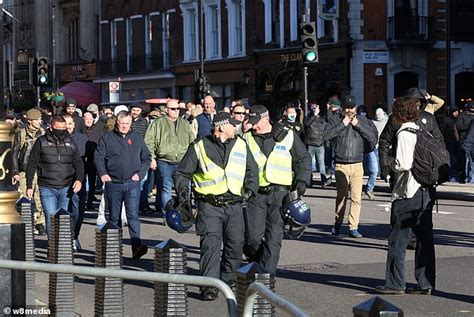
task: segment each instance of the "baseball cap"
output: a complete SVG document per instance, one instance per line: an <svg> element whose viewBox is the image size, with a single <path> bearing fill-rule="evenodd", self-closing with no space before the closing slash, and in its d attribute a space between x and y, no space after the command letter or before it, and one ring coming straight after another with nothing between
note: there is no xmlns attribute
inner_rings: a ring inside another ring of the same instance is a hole
<svg viewBox="0 0 474 317"><path fill-rule="evenodd" d="M253 105L255 106L251 107L249 114L249 118L248 123L253 125L258 123L262 118L269 116L269 112L267 108L265 106L261 105Z"/></svg>
<svg viewBox="0 0 474 317"><path fill-rule="evenodd" d="M87 111L90 112L98 112L99 110L98 105L94 103L92 103L87 107Z"/></svg>
<svg viewBox="0 0 474 317"><path fill-rule="evenodd" d="M355 97L350 95L346 95L348 96L345 96L342 106L344 108L353 108L357 106L356 102L355 101Z"/></svg>
<svg viewBox="0 0 474 317"><path fill-rule="evenodd" d="M76 100L72 98L68 98L66 101L66 107L70 107L68 106L73 105L75 108L76 104Z"/></svg>
<svg viewBox="0 0 474 317"><path fill-rule="evenodd" d="M231 124L235 126L236 126L242 123L241 122L233 118L230 113L224 112L220 112L215 115L214 116L212 124L214 128L217 127L219 127L226 124Z"/></svg>
<svg viewBox="0 0 474 317"><path fill-rule="evenodd" d="M140 108L141 110L141 104L139 103L134 103L130 105L130 109L135 108Z"/></svg>
<svg viewBox="0 0 474 317"><path fill-rule="evenodd" d="M41 119L42 115L42 112L40 110L33 108L26 112L26 119L30 120L34 120Z"/></svg>
<svg viewBox="0 0 474 317"><path fill-rule="evenodd" d="M114 115L117 116L120 112L124 111L128 112L129 110L127 106L123 105L119 105L114 108Z"/></svg>
<svg viewBox="0 0 474 317"><path fill-rule="evenodd" d="M341 104L339 99L336 97L331 99L328 102L332 108L339 109L341 108Z"/></svg>

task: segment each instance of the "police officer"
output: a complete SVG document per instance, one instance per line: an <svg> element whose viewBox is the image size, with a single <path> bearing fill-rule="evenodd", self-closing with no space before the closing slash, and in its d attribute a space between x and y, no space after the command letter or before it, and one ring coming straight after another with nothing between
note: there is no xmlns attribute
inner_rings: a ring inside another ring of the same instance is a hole
<svg viewBox="0 0 474 317"><path fill-rule="evenodd" d="M235 278L235 271L240 268L244 239L244 226L242 204L258 192L258 173L257 166L244 140L236 135L236 127L240 122L231 117L229 113L220 112L214 116L212 126L212 135L204 136L191 144L173 176L180 202L189 201L189 186L191 179L198 204L198 214L196 222L196 231L200 238L200 275L218 278L233 286ZM201 289L201 299L206 300L215 300L218 294L215 288L206 287ZM222 259L221 257L221 243L223 243Z"/></svg>
<svg viewBox="0 0 474 317"><path fill-rule="evenodd" d="M250 261L258 262L272 274L276 273L283 236L283 221L280 211L284 199L291 189L296 189L299 195L303 195L311 180L311 158L303 143L288 126L280 124L273 127L270 121L268 109L262 105L255 105L250 110L248 123L253 125L253 129L243 135L258 166L259 174L259 187L258 194L250 199L246 211L246 219L251 221L246 221L246 235L248 239L245 252Z"/></svg>

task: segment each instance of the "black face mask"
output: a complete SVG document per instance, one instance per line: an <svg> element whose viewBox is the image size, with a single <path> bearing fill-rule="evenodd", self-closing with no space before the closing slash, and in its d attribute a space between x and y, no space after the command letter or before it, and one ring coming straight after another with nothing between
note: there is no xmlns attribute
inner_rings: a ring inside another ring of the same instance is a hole
<svg viewBox="0 0 474 317"><path fill-rule="evenodd" d="M59 140L61 140L67 136L68 136L68 131L66 130L52 129L52 134Z"/></svg>

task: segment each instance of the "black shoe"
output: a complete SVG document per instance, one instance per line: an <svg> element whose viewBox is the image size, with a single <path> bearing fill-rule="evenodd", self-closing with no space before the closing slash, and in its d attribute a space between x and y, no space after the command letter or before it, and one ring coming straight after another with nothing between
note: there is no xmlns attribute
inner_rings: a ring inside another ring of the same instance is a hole
<svg viewBox="0 0 474 317"><path fill-rule="evenodd" d="M212 287L205 287L201 292L200 297L201 295L201 300L206 301L213 301L217 299L218 297L218 291L216 288Z"/></svg>
<svg viewBox="0 0 474 317"><path fill-rule="evenodd" d="M431 295L432 291L432 289L430 288L426 289L422 289L418 284L415 288L408 288L406 291L407 294L411 294L426 295Z"/></svg>
<svg viewBox="0 0 474 317"><path fill-rule="evenodd" d="M35 226L35 230L36 229L38 233L37 235L42 236L46 235L45 234L45 226L42 224L38 224Z"/></svg>
<svg viewBox="0 0 474 317"><path fill-rule="evenodd" d="M388 288L384 286L377 286L375 289L376 292L382 294L402 295L405 293L405 290L401 289L394 289Z"/></svg>
<svg viewBox="0 0 474 317"><path fill-rule="evenodd" d="M148 251L148 247L147 246L142 244L142 245L137 246L136 248L131 248L136 250L133 251L133 259L138 259L145 255L147 252Z"/></svg>

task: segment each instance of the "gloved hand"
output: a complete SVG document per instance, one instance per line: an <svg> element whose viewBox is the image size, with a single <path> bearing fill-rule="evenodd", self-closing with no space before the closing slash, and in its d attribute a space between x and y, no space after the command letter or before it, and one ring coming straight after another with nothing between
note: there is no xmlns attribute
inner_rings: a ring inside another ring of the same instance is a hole
<svg viewBox="0 0 474 317"><path fill-rule="evenodd" d="M254 195L252 191L248 190L246 190L243 195L242 198L242 206L243 208L247 208L248 204L248 200Z"/></svg>
<svg viewBox="0 0 474 317"><path fill-rule="evenodd" d="M305 182L300 180L298 180L294 188L297 192L299 196L302 196L306 192L307 186Z"/></svg>
<svg viewBox="0 0 474 317"><path fill-rule="evenodd" d="M278 123L274 128L273 133L273 137L276 142L281 142L286 136L291 128L285 124L283 123Z"/></svg>
<svg viewBox="0 0 474 317"><path fill-rule="evenodd" d="M183 187L178 190L178 199L180 203L188 203L190 200L190 193L189 188L185 187Z"/></svg>

